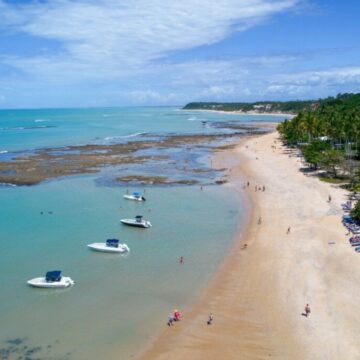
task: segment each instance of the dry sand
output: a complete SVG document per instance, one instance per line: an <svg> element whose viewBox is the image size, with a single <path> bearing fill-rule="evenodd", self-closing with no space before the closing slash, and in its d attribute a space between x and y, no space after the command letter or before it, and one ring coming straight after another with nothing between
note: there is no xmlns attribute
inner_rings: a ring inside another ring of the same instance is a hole
<svg viewBox="0 0 360 360"><path fill-rule="evenodd" d="M237 147L217 154L216 160L220 167L228 166L230 182L226 185L238 191L245 192L249 202L249 227L241 230L233 250L226 260L203 298L181 322L170 328L166 328L159 338L142 354L141 359L194 359L278 359L305 360L360 359L360 312L356 309L360 296L360 257L347 242L346 232L341 222L340 204L346 200L346 192L300 172L301 163L298 157L289 155L278 140L276 150L271 147L278 138L277 132L259 137L248 139ZM310 303L311 313L308 318L302 315L305 303ZM205 323L210 312L214 313L214 322L210 326ZM266 191L255 191L255 186L266 186ZM244 179L250 181L250 187L243 189ZM332 203L326 202L330 193L332 197ZM258 219L261 215L262 221L259 226ZM285 233L290 225L290 234Z"/></svg>

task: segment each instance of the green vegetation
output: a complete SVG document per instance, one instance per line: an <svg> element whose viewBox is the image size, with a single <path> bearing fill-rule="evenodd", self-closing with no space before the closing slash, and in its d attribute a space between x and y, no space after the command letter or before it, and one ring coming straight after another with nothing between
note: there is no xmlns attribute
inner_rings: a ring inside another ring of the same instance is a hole
<svg viewBox="0 0 360 360"><path fill-rule="evenodd" d="M290 120L286 120L277 127L286 145L298 147L302 151L305 160L313 170L322 170L322 176L328 177L335 181L337 179L342 181L346 180L349 184L349 188L353 190L360 189L360 149L359 145L360 135L360 94L340 94L336 97L319 100L317 106L310 110L304 111L300 111L297 116Z"/></svg>
<svg viewBox="0 0 360 360"><path fill-rule="evenodd" d="M311 101L291 101L283 102L269 101L265 101L250 103L241 102L237 103L228 103L206 102L193 102L186 105L183 109L188 110L205 110L228 111L241 111L246 112L255 111L261 113L269 112L272 113L291 113L295 114L301 111L310 110L318 106L318 102L310 100Z"/></svg>
<svg viewBox="0 0 360 360"><path fill-rule="evenodd" d="M320 177L319 179L324 182L337 185L341 185L345 184L346 180L344 179L335 178L327 177Z"/></svg>
<svg viewBox="0 0 360 360"><path fill-rule="evenodd" d="M355 220L360 221L360 202L357 202L353 209L352 208L351 215Z"/></svg>
<svg viewBox="0 0 360 360"><path fill-rule="evenodd" d="M300 114L300 112L307 113L323 113L323 116L328 111L336 108L341 111L344 110L359 109L360 101L360 94L351 94L340 94L335 97L330 97L323 99L302 101L298 100L292 101L261 101L252 103L240 102L225 103L213 102L191 102L184 106L183 109L188 110L206 110L229 111L241 111L245 112L254 111L261 113L267 112Z"/></svg>

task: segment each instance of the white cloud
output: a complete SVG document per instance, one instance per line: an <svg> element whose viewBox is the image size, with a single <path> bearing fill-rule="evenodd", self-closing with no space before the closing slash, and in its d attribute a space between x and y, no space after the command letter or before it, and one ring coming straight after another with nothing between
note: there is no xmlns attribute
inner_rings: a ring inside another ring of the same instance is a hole
<svg viewBox="0 0 360 360"><path fill-rule="evenodd" d="M235 32L242 31L262 23L271 16L295 9L307 0L151 0L71 0L29 1L24 5L16 5L0 0L0 30L9 33L24 33L29 36L54 40L58 45L52 54L41 52L35 56L4 55L0 57L0 63L17 71L0 76L0 98L4 104L10 99L16 99L23 92L23 97L32 95L40 106L44 95L55 104L57 99L64 104L76 105L76 100L86 105L94 104L111 105L123 102L150 104L176 104L193 100L256 100L260 98L316 97L342 87L358 88L360 84L360 67L348 67L303 71L294 71L300 63L309 60L301 54L281 54L269 56L262 55L227 59L218 54L218 60L189 60L181 62L170 62L171 55L177 52L219 42Z"/></svg>
<svg viewBox="0 0 360 360"><path fill-rule="evenodd" d="M61 51L54 56L10 59L7 63L35 76L56 79L61 72L61 80L65 77L71 80L94 78L98 79L121 76L141 71L154 61L172 52L218 42L234 32L244 30L259 23L271 15L294 8L300 0L184 0L180 1L148 0L127 1L101 0L96 1L86 0L52 0L48 2L31 2L26 5L13 6L0 1L0 24L6 25L6 30L10 28L34 36L56 40L62 45Z"/></svg>
<svg viewBox="0 0 360 360"><path fill-rule="evenodd" d="M360 67L340 67L323 70L316 70L287 74L283 74L275 76L270 80L270 84L266 89L269 94L276 94L303 95L312 94L315 90L319 92L319 90L324 94L328 94L333 92L333 89L338 89L339 93L343 87L343 91L358 91L360 86Z"/></svg>
<svg viewBox="0 0 360 360"><path fill-rule="evenodd" d="M161 103L165 104L170 102L171 103L178 101L179 97L179 94L173 93L172 92L163 94L159 92L152 90L136 90L134 91L125 92L118 94L120 95L127 98L133 103L143 104L155 102L157 103Z"/></svg>

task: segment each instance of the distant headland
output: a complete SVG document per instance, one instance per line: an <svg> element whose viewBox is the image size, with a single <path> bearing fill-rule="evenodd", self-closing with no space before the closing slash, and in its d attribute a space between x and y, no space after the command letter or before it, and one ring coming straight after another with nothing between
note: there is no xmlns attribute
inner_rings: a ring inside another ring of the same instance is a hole
<svg viewBox="0 0 360 360"><path fill-rule="evenodd" d="M290 114L295 115L302 111L306 112L309 111L315 111L324 104L331 103L338 101L338 102L345 99L356 99L356 101L359 94L340 94L336 97L328 97L323 99L313 100L274 101L241 102L190 102L183 107L183 110L200 110L213 111L232 112L254 114Z"/></svg>

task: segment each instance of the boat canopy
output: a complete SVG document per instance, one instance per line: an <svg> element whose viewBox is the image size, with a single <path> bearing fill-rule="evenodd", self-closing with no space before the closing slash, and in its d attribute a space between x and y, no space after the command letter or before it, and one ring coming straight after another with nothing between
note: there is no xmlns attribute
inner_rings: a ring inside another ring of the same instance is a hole
<svg viewBox="0 0 360 360"><path fill-rule="evenodd" d="M142 215L137 215L135 218L137 222L141 222L143 217Z"/></svg>
<svg viewBox="0 0 360 360"><path fill-rule="evenodd" d="M106 246L112 247L116 247L117 248L119 244L119 240L117 239L107 239L106 242Z"/></svg>
<svg viewBox="0 0 360 360"><path fill-rule="evenodd" d="M141 193L139 192L133 192L133 194L132 195L136 197L140 197L141 195Z"/></svg>
<svg viewBox="0 0 360 360"><path fill-rule="evenodd" d="M46 282L53 282L60 281L61 279L61 271L59 270L55 270L53 271L48 271L46 274Z"/></svg>

